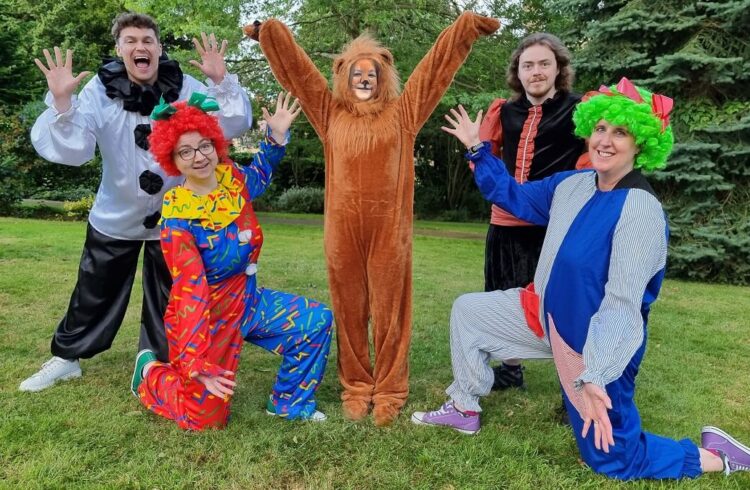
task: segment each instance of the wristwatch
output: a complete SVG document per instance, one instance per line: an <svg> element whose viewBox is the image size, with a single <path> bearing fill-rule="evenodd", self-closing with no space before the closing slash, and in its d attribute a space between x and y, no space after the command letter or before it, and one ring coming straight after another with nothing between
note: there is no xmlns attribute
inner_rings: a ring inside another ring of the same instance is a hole
<svg viewBox="0 0 750 490"><path fill-rule="evenodd" d="M481 142L477 144L472 146L467 149L468 152L473 155L479 152L479 151L483 146L484 145L483 142Z"/></svg>

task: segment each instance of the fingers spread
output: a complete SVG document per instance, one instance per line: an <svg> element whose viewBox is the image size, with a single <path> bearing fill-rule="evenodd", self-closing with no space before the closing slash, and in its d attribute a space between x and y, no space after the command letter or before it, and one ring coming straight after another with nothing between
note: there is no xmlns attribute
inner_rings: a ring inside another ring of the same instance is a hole
<svg viewBox="0 0 750 490"><path fill-rule="evenodd" d="M205 53L205 51L203 47L197 39L197 38L194 37L193 40L192 40L196 50L199 54L200 55L206 54Z"/></svg>
<svg viewBox="0 0 750 490"><path fill-rule="evenodd" d="M49 69L37 58L35 58L34 61L35 63L45 76L47 76L49 72Z"/></svg>

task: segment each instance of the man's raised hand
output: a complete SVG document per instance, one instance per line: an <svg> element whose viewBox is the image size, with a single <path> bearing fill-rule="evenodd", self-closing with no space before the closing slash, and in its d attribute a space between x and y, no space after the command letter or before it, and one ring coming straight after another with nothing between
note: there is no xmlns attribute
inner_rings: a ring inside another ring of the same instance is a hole
<svg viewBox="0 0 750 490"><path fill-rule="evenodd" d="M67 111L71 106L71 101L72 95L80 83L91 72L85 71L80 73L76 76L73 75L72 68L72 50L67 49L64 58L59 47L55 46L54 49L55 58L53 59L48 49L44 49L43 52L47 62L47 66L39 59L35 57L34 61L46 78L49 89L54 99L55 108L62 113Z"/></svg>
<svg viewBox="0 0 750 490"><path fill-rule="evenodd" d="M190 60L190 64L198 68L204 75L212 80L215 84L219 84L224 78L227 72L224 57L227 46L227 40L223 40L220 47L214 34L207 35L202 32L200 41L193 37L193 43L202 61Z"/></svg>

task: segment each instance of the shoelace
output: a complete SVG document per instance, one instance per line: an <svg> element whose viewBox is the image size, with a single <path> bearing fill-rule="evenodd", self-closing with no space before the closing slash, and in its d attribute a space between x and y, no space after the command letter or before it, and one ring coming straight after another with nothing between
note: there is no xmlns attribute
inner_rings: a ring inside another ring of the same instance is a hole
<svg viewBox="0 0 750 490"><path fill-rule="evenodd" d="M450 402L447 402L442 405L440 409L429 413L434 416L439 415L447 414L451 412L452 411L456 411L453 406Z"/></svg>
<svg viewBox="0 0 750 490"><path fill-rule="evenodd" d="M37 374L38 376L42 376L48 374L56 364L63 362L65 362L61 360L53 357L53 358L45 362Z"/></svg>

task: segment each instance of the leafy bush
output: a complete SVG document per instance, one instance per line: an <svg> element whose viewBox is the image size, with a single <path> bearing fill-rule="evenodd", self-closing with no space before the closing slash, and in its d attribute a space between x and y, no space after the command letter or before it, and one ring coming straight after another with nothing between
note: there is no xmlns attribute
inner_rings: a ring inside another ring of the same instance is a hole
<svg viewBox="0 0 750 490"><path fill-rule="evenodd" d="M66 211L68 216L80 220L86 220L93 205L95 196L91 195L76 201L66 201L63 206Z"/></svg>
<svg viewBox="0 0 750 490"><path fill-rule="evenodd" d="M36 199L58 201L77 201L89 197L93 197L95 193L88 187L81 185L65 188L38 190L29 197L32 199Z"/></svg>
<svg viewBox="0 0 750 490"><path fill-rule="evenodd" d="M299 213L314 213L319 214L323 212L324 204L324 189L315 187L292 187L283 192L278 199L277 204L279 210L283 211Z"/></svg>
<svg viewBox="0 0 750 490"><path fill-rule="evenodd" d="M12 209L21 199L23 186L19 176L19 170L17 164L18 160L14 156L8 155L3 155L0 159L0 214L8 214Z"/></svg>

